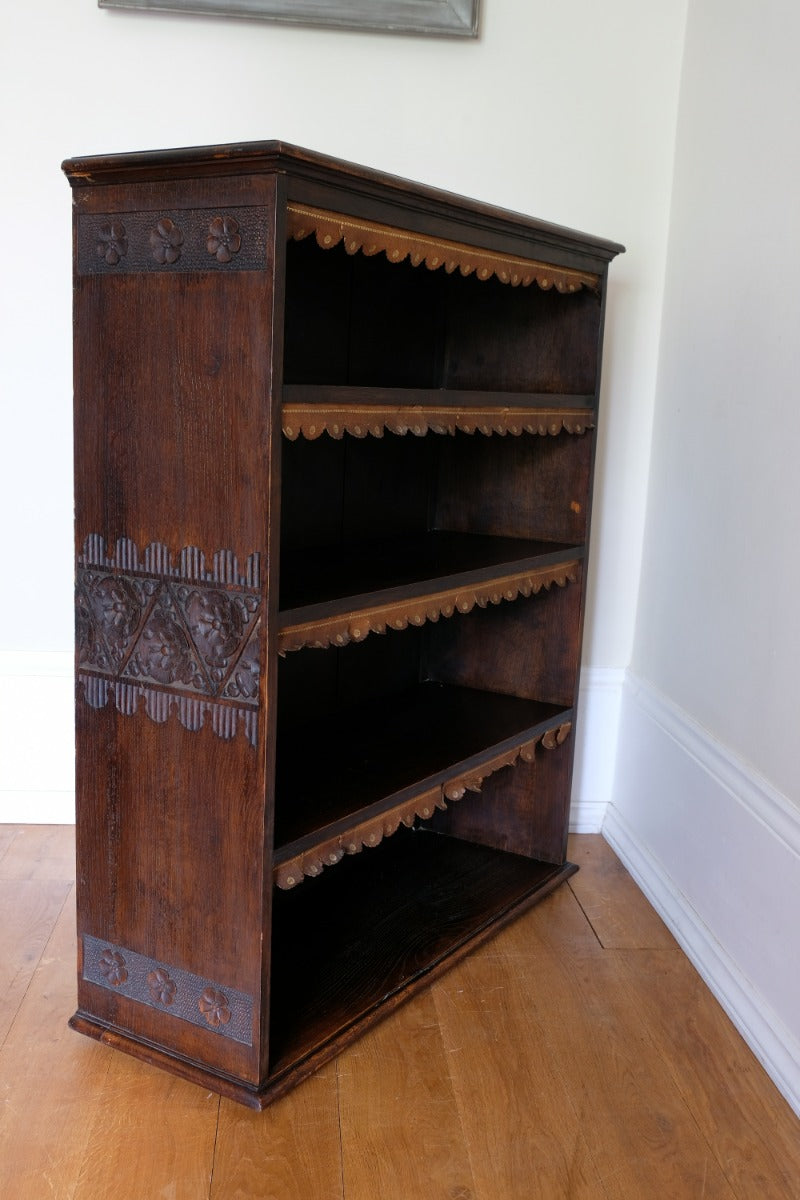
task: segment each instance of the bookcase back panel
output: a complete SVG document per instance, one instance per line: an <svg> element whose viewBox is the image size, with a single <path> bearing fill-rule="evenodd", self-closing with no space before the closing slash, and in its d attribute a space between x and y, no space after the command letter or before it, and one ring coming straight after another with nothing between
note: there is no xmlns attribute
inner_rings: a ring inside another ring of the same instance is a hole
<svg viewBox="0 0 800 1200"><path fill-rule="evenodd" d="M543 291L536 283L523 287L418 266L388 262L384 255L347 254L342 246L323 251L310 239L287 245L286 307L284 381L288 384L317 384L404 388L430 388L589 395L595 392L600 318L600 299L589 289L563 295L554 289Z"/></svg>
<svg viewBox="0 0 800 1200"><path fill-rule="evenodd" d="M537 595L479 609L430 626L426 642L425 669L428 677L450 684L543 701L565 707L573 706L576 692L579 661L579 636L582 587L580 581L561 587L555 584Z"/></svg>
<svg viewBox="0 0 800 1200"><path fill-rule="evenodd" d="M594 439L591 431L578 436L563 432L555 436L527 436L495 438L457 433L453 439L442 439L434 524L438 529L513 537L542 539L571 544L583 543L586 535L590 477Z"/></svg>
<svg viewBox="0 0 800 1200"><path fill-rule="evenodd" d="M435 439L388 435L381 439L345 437L337 439L324 435L313 441L283 439L281 542L284 552L308 547L331 546L417 534L428 530L436 466Z"/></svg>
<svg viewBox="0 0 800 1200"><path fill-rule="evenodd" d="M443 356L444 311L441 274L403 264L389 264L384 256L348 255L342 247L323 251L311 240L287 245L287 256L284 382L407 388L440 386Z"/></svg>
<svg viewBox="0 0 800 1200"><path fill-rule="evenodd" d="M438 530L579 544L585 539L593 436L567 434L490 437L459 432L454 435L354 437L283 440L282 545L284 551L390 539Z"/></svg>
<svg viewBox="0 0 800 1200"><path fill-rule="evenodd" d="M479 793L467 793L459 803L439 812L426 824L435 831L455 838L549 863L560 864L566 859L569 801L573 762L571 744L567 742L554 750L538 750L533 763L519 762L498 772L485 780Z"/></svg>
<svg viewBox="0 0 800 1200"><path fill-rule="evenodd" d="M593 394L596 387L597 359L600 307L598 297L589 290L563 295L554 290L542 291L535 283L527 287L513 287L494 280L481 281L473 277L463 281L452 277L448 282L447 309L447 358L443 383L446 388L481 389L557 394Z"/></svg>

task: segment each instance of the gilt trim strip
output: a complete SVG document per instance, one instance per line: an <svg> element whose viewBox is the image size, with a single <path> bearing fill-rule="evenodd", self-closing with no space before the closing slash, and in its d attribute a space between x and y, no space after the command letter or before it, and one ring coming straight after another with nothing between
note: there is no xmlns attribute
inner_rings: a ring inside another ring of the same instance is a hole
<svg viewBox="0 0 800 1200"><path fill-rule="evenodd" d="M473 274L482 281L493 277L512 286L528 286L534 281L543 291L555 287L560 293L574 293L585 287L595 291L599 288L599 275L484 249L447 239L437 238L347 216L343 214L290 203L287 210L287 236L298 242L313 234L321 249L330 249L342 242L347 253L352 255L360 251L369 257L384 251L389 262L398 263L408 259L413 267L424 263L429 270L444 268L449 275L458 269L463 277Z"/></svg>
<svg viewBox="0 0 800 1200"><path fill-rule="evenodd" d="M519 761L533 763L538 745L549 750L561 745L569 735L572 725L568 720L559 724L509 750L499 753L479 766L455 774L443 783L422 793L409 802L402 803L378 815L357 822L347 832L321 842L310 850L297 854L276 866L273 873L275 885L282 890L290 890L308 877L316 877L327 867L337 864L347 855L357 854L366 848L373 848L397 831L402 824L409 828L416 819L429 819L436 809L445 810L449 805L463 798L467 791L480 792L485 779L505 767L516 765Z"/></svg>
<svg viewBox="0 0 800 1200"><path fill-rule="evenodd" d="M562 432L579 435L595 426L595 415L593 411L580 408L570 409L561 408L528 410L488 407L465 409L445 406L439 407L358 405L337 406L287 403L282 408L282 433L292 442L300 436L314 441L324 433L339 441L346 432L361 439L368 436L383 437L385 431L398 435L414 434L421 437L429 432L454 435L458 429L469 434L477 433L521 436L524 432L541 436L556 436Z"/></svg>
<svg viewBox="0 0 800 1200"><path fill-rule="evenodd" d="M477 605L482 608L534 594L555 584L562 588L577 581L580 569L578 559L499 576L485 582L440 590L426 595L361 609L357 612L288 625L278 633L278 650L280 654L305 648L324 648L362 641L371 633L384 633L388 629L402 630L410 625L421 626L427 621L437 622L440 617L448 618L457 613L468 613Z"/></svg>

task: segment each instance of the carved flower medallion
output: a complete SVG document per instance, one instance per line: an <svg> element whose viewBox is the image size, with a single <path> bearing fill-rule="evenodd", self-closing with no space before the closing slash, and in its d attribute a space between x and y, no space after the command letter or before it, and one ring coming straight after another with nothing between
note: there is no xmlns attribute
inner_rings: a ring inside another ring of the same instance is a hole
<svg viewBox="0 0 800 1200"><path fill-rule="evenodd" d="M207 245L208 253L216 258L218 262L224 263L230 262L233 255L239 252L241 245L241 239L238 222L231 216L216 216L209 225Z"/></svg>
<svg viewBox="0 0 800 1200"><path fill-rule="evenodd" d="M157 968L147 974L147 984L150 995L153 1001L164 1005L171 1005L174 999L177 988L176 983L171 978L166 970L162 968Z"/></svg>
<svg viewBox="0 0 800 1200"><path fill-rule="evenodd" d="M160 684L183 684L207 692L207 686L204 681L191 644L169 604L168 598L163 594L159 598L161 603L153 609L139 637L124 674L135 677L146 677Z"/></svg>
<svg viewBox="0 0 800 1200"><path fill-rule="evenodd" d="M97 255L109 265L117 265L122 257L127 254L128 248L127 233L124 225L119 221L113 221L103 224L97 234Z"/></svg>
<svg viewBox="0 0 800 1200"><path fill-rule="evenodd" d="M100 956L99 970L111 986L118 987L128 979L128 973L124 958L121 954L110 949L105 949Z"/></svg>
<svg viewBox="0 0 800 1200"><path fill-rule="evenodd" d="M199 1011L203 1014L207 1023L212 1027L227 1024L232 1017L227 998L224 993L211 987L207 987L203 991L198 1002Z"/></svg>
<svg viewBox="0 0 800 1200"><path fill-rule="evenodd" d="M153 257L158 264L173 264L180 258L183 241L183 235L180 229L168 218L162 218L158 223L156 229L151 232L149 239Z"/></svg>
<svg viewBox="0 0 800 1200"><path fill-rule="evenodd" d="M203 658L212 667L223 671L227 666L230 658L240 646L245 626L246 613L237 599L221 591L205 591L193 590L185 597L185 610L190 631Z"/></svg>

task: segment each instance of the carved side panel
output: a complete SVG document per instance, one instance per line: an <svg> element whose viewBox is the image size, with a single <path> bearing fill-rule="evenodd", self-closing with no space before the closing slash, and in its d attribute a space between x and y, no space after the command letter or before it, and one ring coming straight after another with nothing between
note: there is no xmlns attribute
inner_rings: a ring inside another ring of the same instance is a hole
<svg viewBox="0 0 800 1200"><path fill-rule="evenodd" d="M78 676L86 703L95 708L103 707L113 698L119 711L129 716L137 712L141 701L149 718L163 723L174 709L185 728L197 731L208 716L217 735L230 739L241 727L253 746L257 741L260 647L262 621L258 555L251 555L242 571L232 552L218 551L210 568L198 548L184 548L175 564L166 546L151 542L142 555L129 539L121 539L110 556L102 536L90 535L78 560L76 579L76 633Z"/></svg>
<svg viewBox="0 0 800 1200"><path fill-rule="evenodd" d="M113 946L89 935L83 935L83 979L179 1019L214 1031L222 1036L246 1045L252 1045L253 998L237 990L147 957L124 947Z"/></svg>

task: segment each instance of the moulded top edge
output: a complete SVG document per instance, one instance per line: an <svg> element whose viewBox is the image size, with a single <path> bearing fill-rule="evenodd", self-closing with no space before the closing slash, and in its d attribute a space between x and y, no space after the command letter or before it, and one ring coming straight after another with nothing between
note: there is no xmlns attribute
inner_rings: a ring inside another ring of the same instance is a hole
<svg viewBox="0 0 800 1200"><path fill-rule="evenodd" d="M462 218L469 215L505 226L518 234L532 234L587 250L608 261L626 249L619 243L457 195L453 193L275 140L123 153L67 159L61 165L73 188L221 176L278 173L315 182L342 187L411 208L427 209L432 215Z"/></svg>

